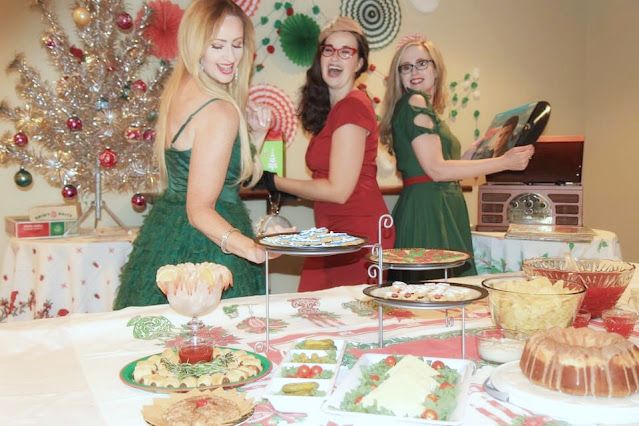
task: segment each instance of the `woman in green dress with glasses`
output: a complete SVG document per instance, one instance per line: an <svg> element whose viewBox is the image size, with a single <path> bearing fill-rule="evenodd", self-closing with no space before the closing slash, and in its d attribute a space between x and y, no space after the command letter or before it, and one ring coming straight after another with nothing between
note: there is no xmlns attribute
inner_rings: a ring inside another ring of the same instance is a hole
<svg viewBox="0 0 639 426"><path fill-rule="evenodd" d="M469 150L461 156L461 145L442 118L446 103L446 69L441 54L432 42L416 35L406 38L394 54L389 71L380 126L381 141L396 155L398 169L402 176L404 186L393 212L396 229L395 248L422 248L445 249L473 253L470 226L466 204L460 187L459 180L506 170L524 170L534 152L533 145L513 148L500 157L481 160L469 160L480 141L474 142ZM442 277L443 271L396 273L393 278L408 281ZM473 262L468 262L453 272L454 275L470 275L477 273Z"/></svg>

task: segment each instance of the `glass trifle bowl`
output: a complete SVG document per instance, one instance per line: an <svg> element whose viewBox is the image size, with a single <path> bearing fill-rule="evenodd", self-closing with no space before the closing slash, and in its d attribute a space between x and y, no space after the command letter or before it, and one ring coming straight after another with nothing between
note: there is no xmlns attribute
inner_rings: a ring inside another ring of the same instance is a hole
<svg viewBox="0 0 639 426"><path fill-rule="evenodd" d="M222 265L208 262L195 264L189 263L174 265L166 265L159 268L156 274L156 282L158 286L166 296L171 307L177 313L192 318L187 324L191 334L180 346L179 351L180 361L189 363L208 362L212 359L214 341L210 339L199 336L198 331L205 327L200 317L213 311L220 303L223 290L232 283L232 275L229 269Z"/></svg>

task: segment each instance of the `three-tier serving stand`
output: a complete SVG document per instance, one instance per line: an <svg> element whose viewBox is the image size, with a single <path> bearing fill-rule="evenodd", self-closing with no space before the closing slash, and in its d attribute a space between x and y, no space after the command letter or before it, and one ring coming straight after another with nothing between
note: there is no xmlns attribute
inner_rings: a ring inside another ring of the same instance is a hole
<svg viewBox="0 0 639 426"><path fill-rule="evenodd" d="M448 282L448 270L464 265L467 259L460 260L444 263L418 264L398 263L385 262L383 258L382 237L384 229L390 229L393 225L393 219L390 214L381 215L378 221L378 238L376 243L372 244L363 243L358 245L320 248L300 248L271 246L258 242L266 251L265 269L266 305L265 353L270 349L270 331L269 327L270 317L270 290L269 267L269 253L297 256L329 256L356 252L364 248L371 248L371 264L368 269L369 278L377 279L377 285L365 288L364 293L370 296L378 303L378 347L384 347L383 335L384 331L383 316L383 307L387 306L418 310L438 310L445 309L445 325L451 328L454 324L454 317L450 316L448 310L461 308L461 347L462 359L465 359L466 350L465 345L465 305L488 296L486 290L474 286L459 284L450 284L458 286L472 288L478 292L479 296L469 300L449 302L419 302L388 299L370 294L371 289L383 287L383 271L388 269L417 271L432 270L444 270L444 282Z"/></svg>

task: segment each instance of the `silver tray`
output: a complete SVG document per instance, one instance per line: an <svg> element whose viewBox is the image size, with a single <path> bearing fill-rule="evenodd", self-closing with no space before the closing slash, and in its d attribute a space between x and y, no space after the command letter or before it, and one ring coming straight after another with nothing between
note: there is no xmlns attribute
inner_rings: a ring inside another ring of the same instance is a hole
<svg viewBox="0 0 639 426"><path fill-rule="evenodd" d="M340 254L354 253L362 249L368 242L367 238L359 235L349 234L354 237L361 239L361 243L349 245L337 246L303 246L297 247L273 245L262 241L266 238L281 235L297 234L294 232L285 232L258 237L255 239L256 243L272 253L300 256L324 256Z"/></svg>
<svg viewBox="0 0 639 426"><path fill-rule="evenodd" d="M428 284L445 283L455 287L462 287L471 289L477 292L477 296L470 299L455 301L446 301L438 302L428 301L424 302L420 301L408 300L390 299L374 295L374 290L389 287L393 284L387 283L381 286L373 285L363 289L364 294L372 298L381 305L412 309L442 309L453 308L463 306L482 299L488 296L488 291L482 287L478 287L473 285L453 283L444 281L430 281L421 283L407 283L410 284Z"/></svg>

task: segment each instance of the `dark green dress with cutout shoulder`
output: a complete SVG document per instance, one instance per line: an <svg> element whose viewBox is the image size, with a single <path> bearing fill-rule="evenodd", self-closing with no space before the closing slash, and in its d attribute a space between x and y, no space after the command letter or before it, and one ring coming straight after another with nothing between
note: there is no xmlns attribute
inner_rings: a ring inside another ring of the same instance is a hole
<svg viewBox="0 0 639 426"><path fill-rule="evenodd" d="M155 279L157 268L167 264L213 262L227 266L232 271L234 285L223 293L223 298L228 298L260 294L264 294L264 276L262 267L232 254L224 254L218 246L189 223L186 211L186 198L191 150L179 151L171 147L164 152L168 177L168 186L164 193L159 197L145 219L137 237L133 244L133 249L120 277L121 284L118 290L114 304L114 309L121 309L130 306L142 306L168 303L167 300L156 284ZM245 236L254 237L247 209L239 196L239 187L236 183L241 169L240 141L238 137L234 144L224 184L214 209L233 226L239 229ZM191 115L173 139L173 143L193 116L212 101L210 100Z"/></svg>
<svg viewBox="0 0 639 426"><path fill-rule="evenodd" d="M466 205L459 181L450 182L428 182L411 185L403 188L392 214L394 219L397 234L395 248L431 248L455 250L473 254L470 224ZM392 121L393 137L393 144L397 160L397 168L405 179L425 174L412 148L412 140L423 134L436 134L440 136L443 158L447 160L460 159L461 146L458 140L452 133L446 123L439 118L430 106L427 96L420 92L407 91L398 102L395 108ZM394 270L393 278L411 281L443 277L443 271L396 274ZM427 114L435 124L432 129L420 127L414 124L415 117L421 114ZM472 275L477 273L473 262L469 262L457 269L450 275ZM409 98L415 94L423 95L426 101L427 108L414 107L409 104Z"/></svg>

